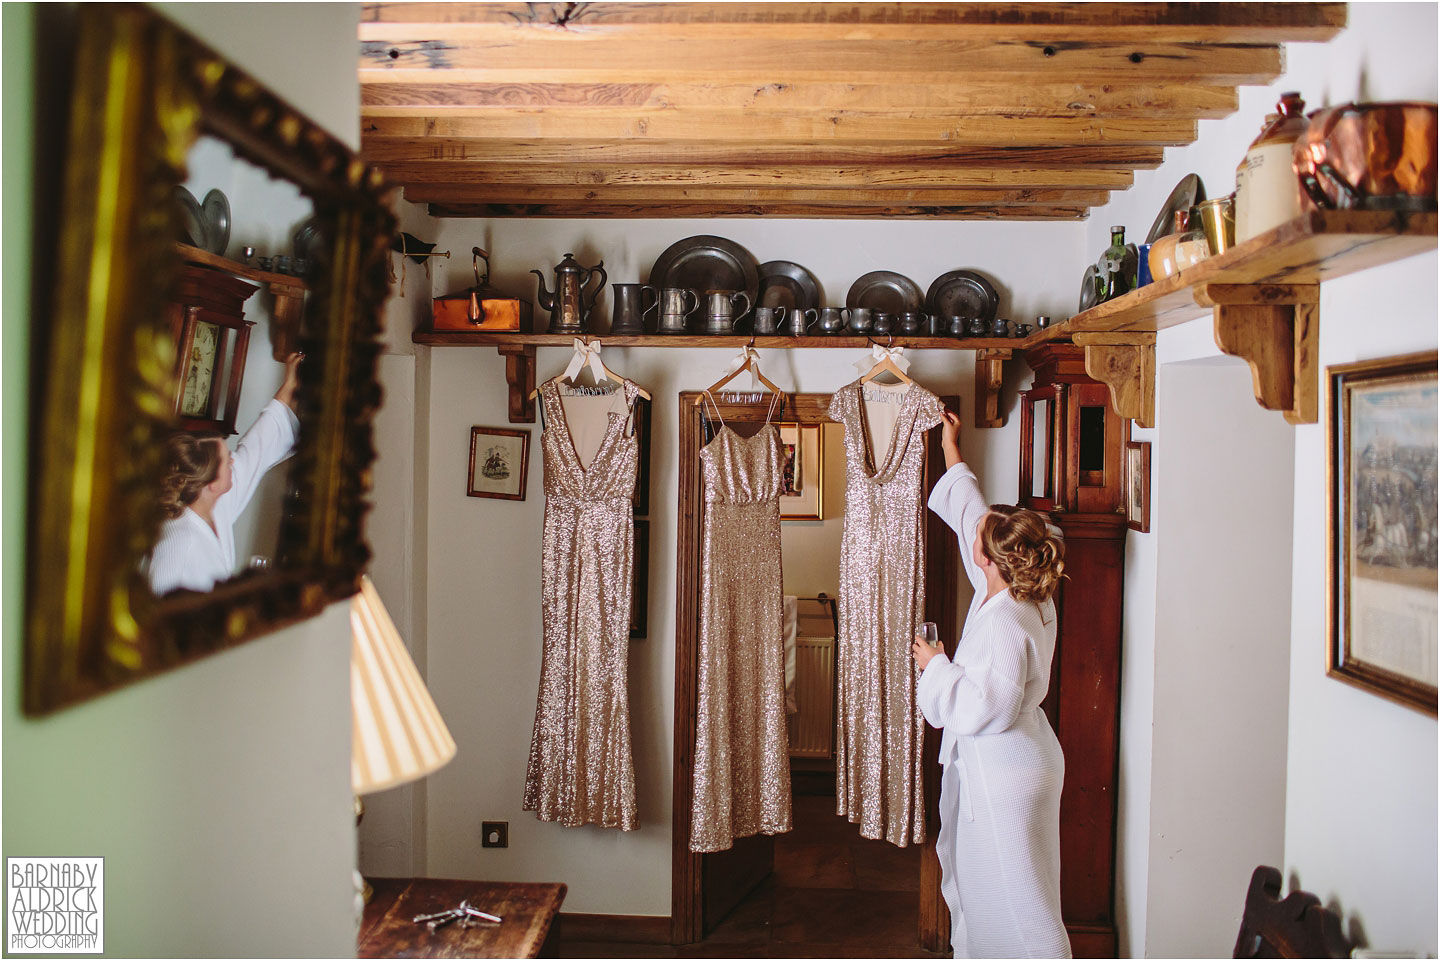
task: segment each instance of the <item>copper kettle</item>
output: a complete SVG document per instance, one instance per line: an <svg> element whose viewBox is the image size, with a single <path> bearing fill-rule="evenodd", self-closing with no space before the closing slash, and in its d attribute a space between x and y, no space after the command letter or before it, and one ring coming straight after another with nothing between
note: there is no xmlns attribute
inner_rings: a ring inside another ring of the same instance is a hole
<svg viewBox="0 0 1440 961"><path fill-rule="evenodd" d="M1295 143L1292 163L1298 176L1306 209L1350 209L1430 211L1437 210L1437 104L1424 102L1381 102L1341 105L1312 112L1307 130Z"/></svg>

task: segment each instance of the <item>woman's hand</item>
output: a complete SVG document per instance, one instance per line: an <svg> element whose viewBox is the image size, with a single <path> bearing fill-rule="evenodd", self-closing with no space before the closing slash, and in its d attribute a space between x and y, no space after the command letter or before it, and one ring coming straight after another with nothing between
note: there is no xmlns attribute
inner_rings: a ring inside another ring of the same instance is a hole
<svg viewBox="0 0 1440 961"><path fill-rule="evenodd" d="M939 647L933 647L925 641L923 637L917 635L912 645L912 655L918 668L923 672L933 657L943 650Z"/></svg>
<svg viewBox="0 0 1440 961"><path fill-rule="evenodd" d="M304 354L300 352L293 352L286 357L285 364L285 375L282 384L275 394L275 399L279 400L293 411L295 409L294 400L295 391L298 384L298 371L300 364L304 359Z"/></svg>
<svg viewBox="0 0 1440 961"><path fill-rule="evenodd" d="M960 420L957 414L946 408L942 410L942 450L946 459L947 470L962 461L959 445Z"/></svg>

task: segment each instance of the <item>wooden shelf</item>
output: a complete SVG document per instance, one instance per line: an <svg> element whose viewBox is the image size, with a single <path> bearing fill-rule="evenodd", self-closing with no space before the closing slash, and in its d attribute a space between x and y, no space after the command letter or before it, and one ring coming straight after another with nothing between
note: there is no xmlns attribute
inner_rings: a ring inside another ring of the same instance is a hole
<svg viewBox="0 0 1440 961"><path fill-rule="evenodd" d="M177 243L176 248L181 258L186 262L216 269L263 284L274 298L271 335L272 357L282 363L296 347L303 311L304 297L309 285L302 277L262 270L184 243Z"/></svg>
<svg viewBox="0 0 1440 961"><path fill-rule="evenodd" d="M1091 376L1110 384L1117 412L1146 427L1154 424L1154 342L1158 331L1203 317L1213 317L1217 345L1223 352L1244 358L1251 366L1257 403L1282 412L1293 423L1315 423L1318 419L1318 311L1320 282L1436 249L1438 215L1380 211L1318 211L1305 214L1184 271L1094 307L1022 340L1020 350L1063 339L1086 347L1086 364Z"/></svg>
<svg viewBox="0 0 1440 961"><path fill-rule="evenodd" d="M488 331L435 331L419 330L412 335L412 343L434 346L550 346L569 347L577 337L583 340L600 340L606 347L623 346L676 348L687 347L738 347L747 345L769 349L824 348L868 348L872 343L909 348L959 350L1003 349L1020 347L1028 341L1018 338L969 338L896 336L892 339L887 335L873 337L841 335L804 336L774 335L751 337L747 334L719 335L687 334L663 335L655 334L620 336L600 334L530 334Z"/></svg>

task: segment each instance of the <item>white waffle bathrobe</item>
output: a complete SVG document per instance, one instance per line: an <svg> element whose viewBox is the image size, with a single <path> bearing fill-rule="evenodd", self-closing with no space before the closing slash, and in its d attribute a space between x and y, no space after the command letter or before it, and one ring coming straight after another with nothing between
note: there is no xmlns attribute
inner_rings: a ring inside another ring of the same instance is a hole
<svg viewBox="0 0 1440 961"><path fill-rule="evenodd" d="M943 729L940 759L942 764L941 829L936 848L942 869L942 891L952 915L954 957L1015 958L1072 956L1060 912L1059 809L1065 763L1060 746L1040 706L1048 688L1057 627L1055 603L1018 602L1007 589L986 600L986 583L971 554L979 520L988 509L973 472L963 463L950 468L932 491L928 504L958 535L966 570L976 590L953 663L941 652L929 662L919 681L918 699L927 722Z"/></svg>

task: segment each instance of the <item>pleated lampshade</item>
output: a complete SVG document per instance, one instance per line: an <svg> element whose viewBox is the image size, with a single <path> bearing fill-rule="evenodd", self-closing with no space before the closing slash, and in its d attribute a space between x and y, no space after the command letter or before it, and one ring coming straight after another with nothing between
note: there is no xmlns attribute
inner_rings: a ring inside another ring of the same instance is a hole
<svg viewBox="0 0 1440 961"><path fill-rule="evenodd" d="M352 599L351 616L353 638L351 666L352 700L352 790L357 796L376 792L422 778L448 763L456 753L456 746L370 578L364 575L359 593Z"/></svg>

